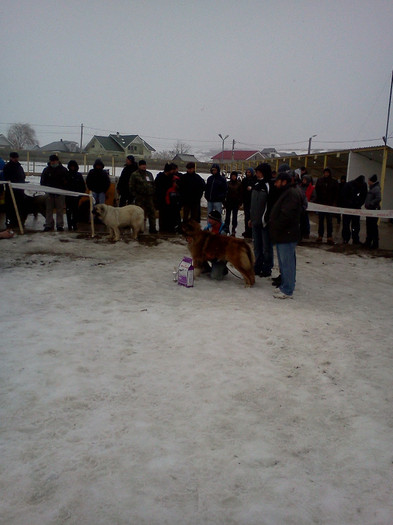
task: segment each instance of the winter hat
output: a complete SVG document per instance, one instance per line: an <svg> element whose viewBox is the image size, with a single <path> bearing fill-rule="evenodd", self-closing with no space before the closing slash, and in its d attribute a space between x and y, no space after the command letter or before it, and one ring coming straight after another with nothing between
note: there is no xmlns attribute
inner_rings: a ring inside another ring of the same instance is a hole
<svg viewBox="0 0 393 525"><path fill-rule="evenodd" d="M369 178L369 182L370 181L374 183L377 182L377 175L375 174L373 175Z"/></svg>
<svg viewBox="0 0 393 525"><path fill-rule="evenodd" d="M141 166L142 165L146 165L146 161L142 159L142 160L139 161L138 165Z"/></svg>
<svg viewBox="0 0 393 525"><path fill-rule="evenodd" d="M59 161L59 157L55 154L53 154L49 156L49 160L50 162L54 162Z"/></svg>
<svg viewBox="0 0 393 525"><path fill-rule="evenodd" d="M125 158L128 160L132 162L135 162L135 159L133 155L129 155Z"/></svg>
<svg viewBox="0 0 393 525"><path fill-rule="evenodd" d="M212 164L210 171L212 174L212 169L215 168L217 169L219 175L220 173L220 168L219 164Z"/></svg>
<svg viewBox="0 0 393 525"><path fill-rule="evenodd" d="M74 170L77 171L79 170L79 166L77 162L74 160L70 160L67 166L69 171L72 167L76 169Z"/></svg>
<svg viewBox="0 0 393 525"><path fill-rule="evenodd" d="M252 176L254 176L255 173L254 168L250 167L245 170L247 171L245 172L250 171Z"/></svg>
<svg viewBox="0 0 393 525"><path fill-rule="evenodd" d="M96 159L93 165L93 168L95 168L99 165L103 167L104 169L104 164L102 160L99 158L97 159Z"/></svg>
<svg viewBox="0 0 393 525"><path fill-rule="evenodd" d="M289 164L283 163L278 169L278 174L286 173L290 172L291 168L290 168Z"/></svg>
<svg viewBox="0 0 393 525"><path fill-rule="evenodd" d="M19 158L19 154L16 152L11 152L9 155L10 158Z"/></svg>
<svg viewBox="0 0 393 525"><path fill-rule="evenodd" d="M213 210L208 214L208 218L209 218L216 221L221 222L221 213L217 210Z"/></svg>
<svg viewBox="0 0 393 525"><path fill-rule="evenodd" d="M288 184L291 184L292 182L292 178L290 174L286 172L283 172L279 173L276 179L276 181L280 181L279 180L283 181L287 181Z"/></svg>
<svg viewBox="0 0 393 525"><path fill-rule="evenodd" d="M256 169L256 171L258 171L263 174L263 176L264 180L268 181L269 180L272 178L272 173L271 166L267 163L263 163L259 165L258 165Z"/></svg>

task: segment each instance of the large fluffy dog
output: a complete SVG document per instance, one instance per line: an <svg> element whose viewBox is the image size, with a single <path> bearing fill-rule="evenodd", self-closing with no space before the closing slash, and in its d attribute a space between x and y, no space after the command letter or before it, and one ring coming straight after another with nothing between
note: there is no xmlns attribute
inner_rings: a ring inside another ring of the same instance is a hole
<svg viewBox="0 0 393 525"><path fill-rule="evenodd" d="M188 241L188 245L193 261L194 266L198 274L204 262L215 259L230 262L243 276L246 286L251 286L255 283L254 264L254 255L252 250L248 243L242 239L216 234L201 230L200 224L195 221L191 220L182 224L183 231Z"/></svg>
<svg viewBox="0 0 393 525"><path fill-rule="evenodd" d="M124 227L130 227L133 232L133 238L136 239L139 233L144 232L144 211L141 207L134 205L129 205L122 207L115 207L104 204L98 204L93 209L93 214L99 218L108 228L109 232L109 238L116 241L120 240L120 232L119 228Z"/></svg>

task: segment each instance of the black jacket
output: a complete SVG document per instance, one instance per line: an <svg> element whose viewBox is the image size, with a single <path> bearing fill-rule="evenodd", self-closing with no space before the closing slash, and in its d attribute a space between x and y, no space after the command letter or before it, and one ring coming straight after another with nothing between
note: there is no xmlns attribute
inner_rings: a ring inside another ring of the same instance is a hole
<svg viewBox="0 0 393 525"><path fill-rule="evenodd" d="M205 196L207 201L214 202L223 202L226 196L227 192L227 183L225 179L219 174L211 175L209 176L206 183Z"/></svg>
<svg viewBox="0 0 393 525"><path fill-rule="evenodd" d="M53 167L49 165L43 170L41 177L40 184L46 186L54 188L63 189L68 189L69 178L68 174L68 170L60 163L57 167Z"/></svg>
<svg viewBox="0 0 393 525"><path fill-rule="evenodd" d="M269 223L272 242L277 243L283 243L298 242L300 238L300 218L303 207L302 197L300 192L297 188L287 184L281 191L281 193L271 210Z"/></svg>
<svg viewBox="0 0 393 525"><path fill-rule="evenodd" d="M341 203L343 207L347 208L356 209L360 209L365 202L367 194L367 184L364 176L359 176L357 179L347 182L344 186L341 196Z"/></svg>
<svg viewBox="0 0 393 525"><path fill-rule="evenodd" d="M80 193L84 193L86 190L86 185L83 177L81 173L77 172L74 170L69 170L68 181L68 188L70 191L74 191Z"/></svg>
<svg viewBox="0 0 393 525"><path fill-rule="evenodd" d="M86 184L89 190L96 193L106 193L110 186L110 178L107 170L94 168L89 171L86 181Z"/></svg>
<svg viewBox="0 0 393 525"><path fill-rule="evenodd" d="M11 182L18 183L25 183L25 173L23 168L21 164L18 162L9 161L4 167L3 174L3 179Z"/></svg>
<svg viewBox="0 0 393 525"><path fill-rule="evenodd" d="M199 202L203 194L205 187L205 182L199 174L195 173L186 173L181 175L178 185L182 205L183 204L187 204L189 205L195 202Z"/></svg>
<svg viewBox="0 0 393 525"><path fill-rule="evenodd" d="M129 190L129 183L131 175L134 172L138 169L138 164L134 163L124 167L119 178L117 186L117 191L122 197L127 199L130 195Z"/></svg>

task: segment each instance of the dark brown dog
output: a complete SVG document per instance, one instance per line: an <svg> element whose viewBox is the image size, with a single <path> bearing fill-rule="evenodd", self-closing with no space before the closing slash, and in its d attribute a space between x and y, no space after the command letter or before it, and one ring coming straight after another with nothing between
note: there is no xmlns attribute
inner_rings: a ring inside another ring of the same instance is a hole
<svg viewBox="0 0 393 525"><path fill-rule="evenodd" d="M247 242L241 239L213 233L201 230L200 224L193 220L182 224L183 232L187 239L189 248L197 274L199 274L204 262L215 259L231 263L243 276L245 282L245 286L251 286L255 283L254 264L254 255L252 250Z"/></svg>

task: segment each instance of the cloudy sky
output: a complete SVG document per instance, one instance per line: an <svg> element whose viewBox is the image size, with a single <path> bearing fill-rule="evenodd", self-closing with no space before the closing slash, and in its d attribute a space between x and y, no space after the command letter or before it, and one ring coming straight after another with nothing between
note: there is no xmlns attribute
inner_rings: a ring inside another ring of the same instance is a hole
<svg viewBox="0 0 393 525"><path fill-rule="evenodd" d="M140 135L158 150L170 149L177 140L190 144L194 151L222 149L218 133L229 136L225 145L228 150L235 139L237 149L250 149L274 146L287 151L307 149L308 139L314 134L313 147L330 149L381 144L385 133L393 59L393 2L389 0L133 0L35 0L2 0L0 5L1 27L1 67L0 132L6 133L11 122L28 122L34 127L41 145L60 139L80 141L80 124L84 124L84 145L94 134L103 135L116 132ZM388 142L393 147L393 121Z"/></svg>

